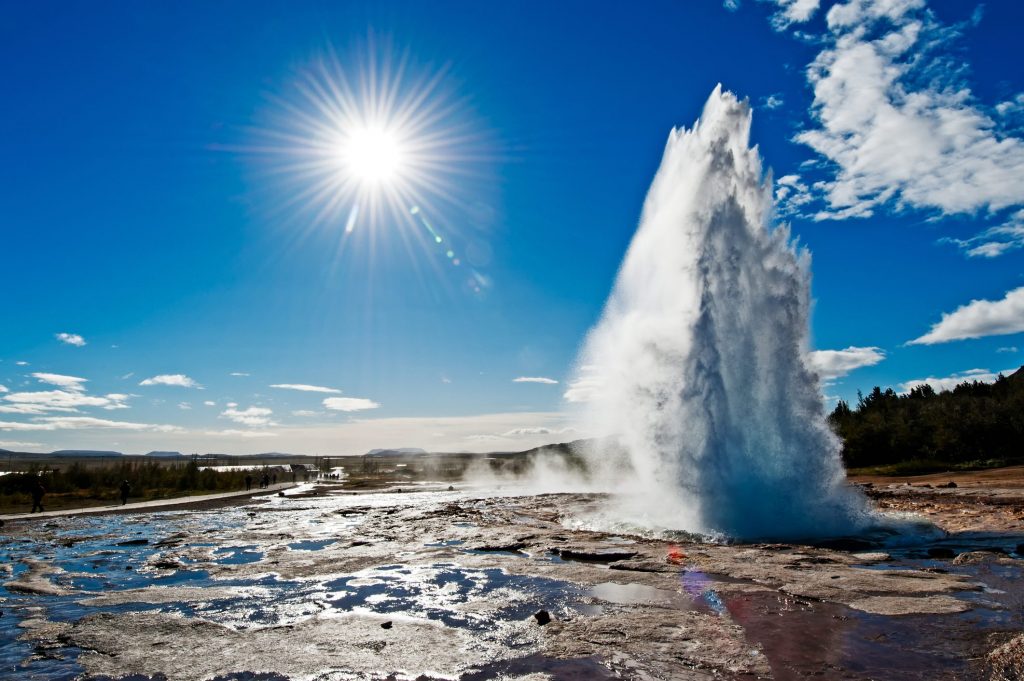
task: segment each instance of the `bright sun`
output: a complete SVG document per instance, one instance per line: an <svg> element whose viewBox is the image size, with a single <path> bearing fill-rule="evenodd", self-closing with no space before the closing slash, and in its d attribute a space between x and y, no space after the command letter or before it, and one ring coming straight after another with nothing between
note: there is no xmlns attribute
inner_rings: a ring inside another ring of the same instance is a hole
<svg viewBox="0 0 1024 681"><path fill-rule="evenodd" d="M376 125L353 129L340 144L339 159L345 172L362 183L369 185L377 185L392 182L401 175L404 154L400 142L395 134Z"/></svg>

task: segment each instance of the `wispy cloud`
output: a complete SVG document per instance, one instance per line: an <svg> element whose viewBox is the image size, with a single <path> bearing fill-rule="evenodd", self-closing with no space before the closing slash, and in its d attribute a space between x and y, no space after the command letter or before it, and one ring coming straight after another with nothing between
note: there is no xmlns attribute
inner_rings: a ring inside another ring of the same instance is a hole
<svg viewBox="0 0 1024 681"><path fill-rule="evenodd" d="M257 438L277 437L278 433L270 431L259 430L226 429L219 431L206 431L207 435L230 437Z"/></svg>
<svg viewBox="0 0 1024 681"><path fill-rule="evenodd" d="M342 391L338 389L321 386L305 384L273 384L268 387L273 388L307 392L335 394L340 394Z"/></svg>
<svg viewBox="0 0 1024 681"><path fill-rule="evenodd" d="M63 343L74 346L79 347L85 346L87 344L85 340L81 335L61 332L54 335L56 338Z"/></svg>
<svg viewBox="0 0 1024 681"><path fill-rule="evenodd" d="M0 393L4 393L9 392L9 389L5 386L1 384L0 385Z"/></svg>
<svg viewBox="0 0 1024 681"><path fill-rule="evenodd" d="M1024 286L1010 291L1001 299L996 301L974 300L951 313L944 313L940 321L932 326L931 331L907 343L910 345L929 345L965 339L1011 334L1024 331Z"/></svg>
<svg viewBox="0 0 1024 681"><path fill-rule="evenodd" d="M83 384L89 380L84 378L59 374L41 372L31 373L31 376L41 382L46 383L64 388L68 390L81 391L85 390Z"/></svg>
<svg viewBox="0 0 1024 681"><path fill-rule="evenodd" d="M222 417L247 426L263 426L276 425L270 418L273 412L270 408L252 406L241 410L234 407L230 407L221 413Z"/></svg>
<svg viewBox="0 0 1024 681"><path fill-rule="evenodd" d="M216 406L216 402L215 402L211 400L207 400L203 402L204 405L210 407Z"/></svg>
<svg viewBox="0 0 1024 681"><path fill-rule="evenodd" d="M300 417L314 417L322 414L323 413L313 410L295 410L291 412L293 416Z"/></svg>
<svg viewBox="0 0 1024 681"><path fill-rule="evenodd" d="M973 369L939 378L933 377L918 379L912 379L899 385L900 389L904 394L913 388L928 384L937 392L951 390L962 383L975 381L985 383L993 383L1000 373L1004 376L1013 373L1016 369L1010 369L999 372L992 372L986 369Z"/></svg>
<svg viewBox="0 0 1024 681"><path fill-rule="evenodd" d="M997 348L996 353L1014 353L1018 352L1018 348L1015 346L1006 346Z"/></svg>
<svg viewBox="0 0 1024 681"><path fill-rule="evenodd" d="M24 447L35 448L42 447L41 443L21 441L4 440L0 440L0 448Z"/></svg>
<svg viewBox="0 0 1024 681"><path fill-rule="evenodd" d="M250 376L250 373L244 372L232 372L231 371L230 376L237 377L246 377Z"/></svg>
<svg viewBox="0 0 1024 681"><path fill-rule="evenodd" d="M370 399L345 397L341 398L325 398L322 403L325 408L332 410L346 412L353 412L380 408L380 404Z"/></svg>
<svg viewBox="0 0 1024 681"><path fill-rule="evenodd" d="M193 408L192 407L191 403L187 402L179 402L178 404L178 408L182 410L190 410Z"/></svg>
<svg viewBox="0 0 1024 681"><path fill-rule="evenodd" d="M988 228L967 239L959 239L947 237L940 239L940 243L951 243L960 248L966 256L973 258L994 258L1018 249L1024 246L1024 209L1014 212L1005 223Z"/></svg>
<svg viewBox="0 0 1024 681"><path fill-rule="evenodd" d="M166 386L172 386L188 388L202 388L195 380L183 374L166 374L155 376L145 379L138 384L141 386L155 386L159 385Z"/></svg>
<svg viewBox="0 0 1024 681"><path fill-rule="evenodd" d="M116 421L85 416L53 416L36 418L29 422L10 422L0 421L0 431L44 431L67 430L96 429L111 429L168 432L176 432L182 430L178 426Z"/></svg>
<svg viewBox="0 0 1024 681"><path fill-rule="evenodd" d="M513 379L513 382L518 383L533 383L551 385L558 384L558 381L547 377L530 377L522 376Z"/></svg>
<svg viewBox="0 0 1024 681"><path fill-rule="evenodd" d="M979 102L966 83L967 66L948 48L972 22L951 26L940 23L923 0L851 0L834 4L826 15L827 31L817 38L824 47L806 71L814 93L811 124L795 138L818 153L827 178L812 184L812 191L825 205L813 214L817 219L841 219L871 216L880 206L934 210L942 214L993 212L1024 203L1024 142L1001 124L997 110ZM807 20L818 6L816 0L775 0L780 7L772 22L779 29ZM1016 245L1017 237L993 232L987 236L1001 239L969 243L966 247L975 256L991 257Z"/></svg>
<svg viewBox="0 0 1024 681"><path fill-rule="evenodd" d="M822 379L832 379L844 376L857 368L876 365L885 359L885 353L879 347L859 347L851 346L841 350L820 350L809 353L809 362Z"/></svg>

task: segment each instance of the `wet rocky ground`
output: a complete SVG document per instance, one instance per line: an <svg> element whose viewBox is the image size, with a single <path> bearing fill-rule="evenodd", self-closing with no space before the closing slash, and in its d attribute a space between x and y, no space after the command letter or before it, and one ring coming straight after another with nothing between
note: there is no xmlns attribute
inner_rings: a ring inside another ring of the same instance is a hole
<svg viewBox="0 0 1024 681"><path fill-rule="evenodd" d="M440 485L352 494L339 485L316 485L240 507L10 522L0 530L0 678L173 680L446 679L902 679L1020 678L1024 656L1024 579L1024 495L923 488L871 490L880 505L898 511L915 510L949 531L828 542L818 546L791 544L716 544L580 529L605 500L596 495L554 494L529 496Z"/></svg>

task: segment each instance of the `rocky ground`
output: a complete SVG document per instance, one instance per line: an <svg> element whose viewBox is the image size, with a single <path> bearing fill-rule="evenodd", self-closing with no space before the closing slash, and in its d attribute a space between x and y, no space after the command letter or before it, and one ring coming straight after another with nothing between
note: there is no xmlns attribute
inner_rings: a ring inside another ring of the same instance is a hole
<svg viewBox="0 0 1024 681"><path fill-rule="evenodd" d="M523 496L430 486L354 494L339 485L308 486L260 503L226 509L8 523L0 542L3 617L0 621L0 678L251 679L801 679L1019 679L1024 661L1024 600L1019 543L1024 541L1024 487L860 480L884 510L914 511L951 533L888 538L885 544L848 539L817 546L786 544L720 545L573 529L605 500L595 495L559 494Z"/></svg>

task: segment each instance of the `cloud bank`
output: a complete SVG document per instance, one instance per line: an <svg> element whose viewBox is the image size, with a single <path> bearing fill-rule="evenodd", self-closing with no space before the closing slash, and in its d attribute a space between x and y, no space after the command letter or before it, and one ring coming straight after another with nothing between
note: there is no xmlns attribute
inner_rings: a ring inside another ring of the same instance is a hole
<svg viewBox="0 0 1024 681"><path fill-rule="evenodd" d="M1024 286L1010 291L1001 299L996 301L974 300L951 313L944 313L941 320L933 326L928 333L908 342L909 345L930 345L958 340L1010 334L1024 331Z"/></svg>
<svg viewBox="0 0 1024 681"><path fill-rule="evenodd" d="M154 386L158 385L169 386L174 386L188 388L200 388L202 387L193 379L183 374L166 374L155 376L145 379L138 384L141 386Z"/></svg>
<svg viewBox="0 0 1024 681"><path fill-rule="evenodd" d="M876 365L885 359L885 353L879 347L857 347L851 346L841 350L820 350L809 353L809 363L822 379L832 379L841 377L858 368Z"/></svg>

